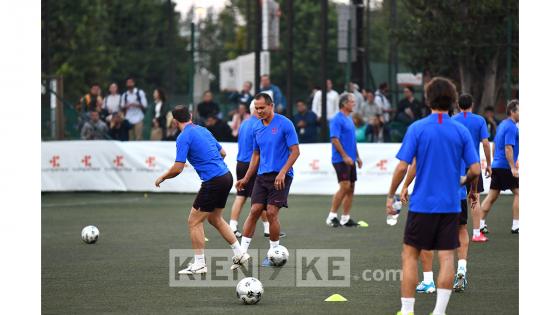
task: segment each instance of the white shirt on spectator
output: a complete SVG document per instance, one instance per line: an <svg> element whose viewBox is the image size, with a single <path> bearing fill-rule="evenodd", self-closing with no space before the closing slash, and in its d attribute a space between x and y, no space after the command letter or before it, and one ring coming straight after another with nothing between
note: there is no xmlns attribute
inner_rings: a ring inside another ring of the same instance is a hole
<svg viewBox="0 0 560 315"><path fill-rule="evenodd" d="M391 105L389 101L385 95L378 90L378 91L375 92L375 96L374 101L382 110L389 110L391 109ZM386 123L390 121L390 117L389 113L384 113L383 116L384 122Z"/></svg>
<svg viewBox="0 0 560 315"><path fill-rule="evenodd" d="M326 103L327 111L327 120L331 120L339 110L338 103L339 99L339 95L336 91L332 90L327 93L327 99ZM313 98L312 105L312 111L316 113L319 119L322 115L322 107L321 105L322 91L320 90L315 93Z"/></svg>
<svg viewBox="0 0 560 315"><path fill-rule="evenodd" d="M124 110L128 104L134 103L141 104L142 107L145 108L147 107L147 102L145 94L143 90L139 90L135 88L131 91L127 90L122 96L121 102L121 106ZM129 122L129 123L134 125L142 121L144 117L144 114L141 108L136 107L132 107L128 109L127 108L125 117ZM138 100L138 94L141 97Z"/></svg>
<svg viewBox="0 0 560 315"><path fill-rule="evenodd" d="M158 101L155 105L155 118L159 118L161 114L162 102L163 101Z"/></svg>
<svg viewBox="0 0 560 315"><path fill-rule="evenodd" d="M109 114L112 114L119 111L120 107L121 95L117 94L111 95L113 94L110 94L104 99L103 108L107 110Z"/></svg>

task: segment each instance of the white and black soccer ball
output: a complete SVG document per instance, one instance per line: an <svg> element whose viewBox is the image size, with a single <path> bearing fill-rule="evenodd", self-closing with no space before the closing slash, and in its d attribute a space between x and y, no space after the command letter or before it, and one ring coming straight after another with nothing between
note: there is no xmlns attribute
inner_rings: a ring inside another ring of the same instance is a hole
<svg viewBox="0 0 560 315"><path fill-rule="evenodd" d="M84 227L81 233L81 237L84 242L88 244L92 244L96 243L99 237L99 232L98 228L92 225L91 225Z"/></svg>
<svg viewBox="0 0 560 315"><path fill-rule="evenodd" d="M278 267L285 265L287 262L289 257L289 253L286 247L285 247L281 245L271 247L267 253L267 257L271 264Z"/></svg>
<svg viewBox="0 0 560 315"><path fill-rule="evenodd" d="M243 279L237 284L236 291L238 299L244 303L250 305L258 303L261 299L264 291L262 284L257 278L252 277L248 277Z"/></svg>

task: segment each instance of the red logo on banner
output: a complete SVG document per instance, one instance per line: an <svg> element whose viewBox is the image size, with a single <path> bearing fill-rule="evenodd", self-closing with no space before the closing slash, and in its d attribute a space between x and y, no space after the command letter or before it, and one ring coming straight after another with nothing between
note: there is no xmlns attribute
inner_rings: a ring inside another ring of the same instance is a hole
<svg viewBox="0 0 560 315"><path fill-rule="evenodd" d="M81 161L82 164L83 162L84 167L90 167L92 166L90 161L91 159L91 155L85 155Z"/></svg>
<svg viewBox="0 0 560 315"><path fill-rule="evenodd" d="M382 159L384 160L380 160L376 165L376 167L380 169L382 171L383 171L387 170L386 166L385 166L388 161L387 159Z"/></svg>
<svg viewBox="0 0 560 315"><path fill-rule="evenodd" d="M56 168L61 166L60 165L58 162L60 160L60 156L56 155L54 157L53 155L50 161L49 159L49 163L50 163L52 168Z"/></svg>
<svg viewBox="0 0 560 315"><path fill-rule="evenodd" d="M271 129L272 134L276 134L278 132L278 128L275 127Z"/></svg>
<svg viewBox="0 0 560 315"><path fill-rule="evenodd" d="M124 157L121 155L117 155L115 159L113 160L113 164L114 163L116 167L122 167L123 165L123 161Z"/></svg>
<svg viewBox="0 0 560 315"><path fill-rule="evenodd" d="M147 158L145 162L148 167L150 168L154 168L155 166L155 162L156 158L153 156L151 156Z"/></svg>
<svg viewBox="0 0 560 315"><path fill-rule="evenodd" d="M313 160L309 165L313 171L316 171L320 169L319 164L319 160Z"/></svg>

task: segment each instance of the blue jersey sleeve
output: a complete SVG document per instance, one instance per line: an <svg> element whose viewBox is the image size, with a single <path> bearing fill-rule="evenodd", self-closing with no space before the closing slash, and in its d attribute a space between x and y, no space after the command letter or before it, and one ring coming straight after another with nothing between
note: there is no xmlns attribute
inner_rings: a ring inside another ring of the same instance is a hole
<svg viewBox="0 0 560 315"><path fill-rule="evenodd" d="M517 131L515 127L512 125L513 126L508 126L506 130L505 131L505 138L504 145L508 145L515 146L516 142Z"/></svg>
<svg viewBox="0 0 560 315"><path fill-rule="evenodd" d="M253 128L251 132L252 136L252 140L253 146L252 144L253 150L254 151L260 151L260 149L256 140L256 136L257 128Z"/></svg>
<svg viewBox="0 0 560 315"><path fill-rule="evenodd" d="M396 156L399 160L407 162L409 164L411 164L413 160L416 155L418 145L417 140L415 129L412 125L407 131L404 138L400 149Z"/></svg>
<svg viewBox="0 0 560 315"><path fill-rule="evenodd" d="M176 157L175 161L178 162L186 163L188 151L189 151L189 144L181 137L177 139L176 144Z"/></svg>
<svg viewBox="0 0 560 315"><path fill-rule="evenodd" d="M297 133L294 126L292 122L288 120L286 120L284 124L284 136L286 143L288 147L299 144Z"/></svg>
<svg viewBox="0 0 560 315"><path fill-rule="evenodd" d="M488 139L489 137L489 135L485 120L482 117L480 120L480 140Z"/></svg>
<svg viewBox="0 0 560 315"><path fill-rule="evenodd" d="M339 119L338 120L338 116L336 116L331 120L330 125L330 138L340 138L340 137L342 126Z"/></svg>
<svg viewBox="0 0 560 315"><path fill-rule="evenodd" d="M465 167L470 167L470 165L481 162L480 161L480 159L475 149L472 138L466 128L463 129L461 133L463 141L463 151L462 158L465 163Z"/></svg>

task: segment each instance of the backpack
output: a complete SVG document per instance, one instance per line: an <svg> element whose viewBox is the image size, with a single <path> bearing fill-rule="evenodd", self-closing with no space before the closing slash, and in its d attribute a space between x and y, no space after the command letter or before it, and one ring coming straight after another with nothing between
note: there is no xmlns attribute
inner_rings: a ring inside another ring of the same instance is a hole
<svg viewBox="0 0 560 315"><path fill-rule="evenodd" d="M141 103L140 91L142 91L138 88L137 87L136 95L138 102ZM124 100L123 104L126 104L127 102L127 100L128 92L125 92L124 95ZM140 107L143 113L144 114L145 114L146 108L143 106Z"/></svg>

